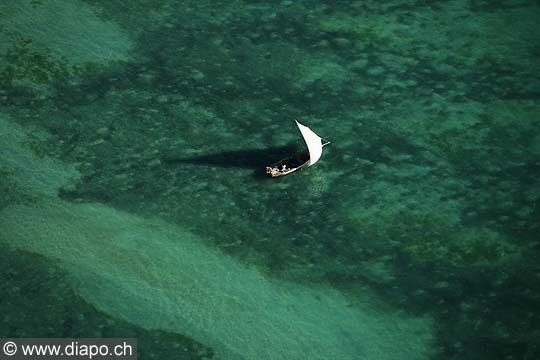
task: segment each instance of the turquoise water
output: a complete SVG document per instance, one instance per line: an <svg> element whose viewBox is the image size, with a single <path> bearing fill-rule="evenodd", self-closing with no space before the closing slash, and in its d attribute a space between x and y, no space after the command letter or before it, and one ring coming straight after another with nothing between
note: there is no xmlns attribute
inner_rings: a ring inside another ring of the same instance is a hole
<svg viewBox="0 0 540 360"><path fill-rule="evenodd" d="M115 2L98 0L0 1L0 275L0 337L138 337L140 359L530 359L540 358L540 268L538 264L540 221L540 75L540 5L534 1L379 2L375 1L147 1ZM295 118L332 143L315 166L272 180L263 173L266 165L305 149Z"/></svg>

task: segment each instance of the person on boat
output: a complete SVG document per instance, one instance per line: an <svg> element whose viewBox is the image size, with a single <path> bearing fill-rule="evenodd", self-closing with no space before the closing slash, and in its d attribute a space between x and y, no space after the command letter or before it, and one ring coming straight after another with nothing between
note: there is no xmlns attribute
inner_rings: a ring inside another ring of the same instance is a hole
<svg viewBox="0 0 540 360"><path fill-rule="evenodd" d="M285 164L283 164L282 167L281 171L284 172L288 169L287 168Z"/></svg>

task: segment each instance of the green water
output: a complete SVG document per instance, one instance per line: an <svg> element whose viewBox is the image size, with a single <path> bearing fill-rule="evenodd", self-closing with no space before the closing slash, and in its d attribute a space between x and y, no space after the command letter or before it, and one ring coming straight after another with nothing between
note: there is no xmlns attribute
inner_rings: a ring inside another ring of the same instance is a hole
<svg viewBox="0 0 540 360"><path fill-rule="evenodd" d="M0 337L138 337L140 359L530 359L540 358L540 181L540 6L537 1L275 1L210 1L0 0L0 275ZM273 180L263 173L266 165L305 149L294 118L331 142L316 166Z"/></svg>

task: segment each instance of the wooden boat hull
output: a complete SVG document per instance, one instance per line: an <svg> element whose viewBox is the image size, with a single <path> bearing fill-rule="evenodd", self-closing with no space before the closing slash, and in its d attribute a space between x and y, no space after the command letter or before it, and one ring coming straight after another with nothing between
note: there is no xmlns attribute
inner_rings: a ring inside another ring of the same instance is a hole
<svg viewBox="0 0 540 360"><path fill-rule="evenodd" d="M275 163L270 166L266 167L266 172L269 176L274 177L283 176L289 174L298 170L308 165L310 160L310 156L309 152L303 152L297 154L293 156L279 161Z"/></svg>

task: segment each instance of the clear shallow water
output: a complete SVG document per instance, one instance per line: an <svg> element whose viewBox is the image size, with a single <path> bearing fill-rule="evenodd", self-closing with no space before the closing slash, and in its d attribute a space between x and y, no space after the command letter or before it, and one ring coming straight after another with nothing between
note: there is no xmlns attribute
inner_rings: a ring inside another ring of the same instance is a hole
<svg viewBox="0 0 540 360"><path fill-rule="evenodd" d="M264 3L194 2L154 4L142 1L124 7L100 1L78 2L2 2L1 117L1 216L2 269L6 279L2 289L2 336L139 336L142 356L201 358L399 358L406 352L408 358L534 358L538 351L538 275L537 254L540 142L538 118L538 6L531 2L448 2L438 5L387 3ZM275 181L264 177L263 167L304 147L292 119L296 118L333 142L315 167ZM29 316L19 317L23 305Z"/></svg>

